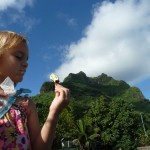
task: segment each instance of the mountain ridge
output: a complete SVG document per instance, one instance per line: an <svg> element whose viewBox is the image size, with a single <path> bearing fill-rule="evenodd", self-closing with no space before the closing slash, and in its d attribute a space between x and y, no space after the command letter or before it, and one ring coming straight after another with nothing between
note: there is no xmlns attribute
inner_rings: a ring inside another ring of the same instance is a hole
<svg viewBox="0 0 150 150"><path fill-rule="evenodd" d="M116 80L112 77L107 75L108 74L103 73L100 75L96 77L89 77L82 71L79 72L75 74L71 72L64 80L61 84L70 89L71 93L71 97L79 99L81 97L87 96L94 97L98 97L103 95L103 96L112 98L115 97L121 96L128 98L128 95L132 95L132 99L136 99L136 98L140 101L145 100L145 98L140 89L136 87L132 87L124 81L122 80ZM54 89L53 84L52 82L45 82L41 87L40 92L43 93L50 91Z"/></svg>

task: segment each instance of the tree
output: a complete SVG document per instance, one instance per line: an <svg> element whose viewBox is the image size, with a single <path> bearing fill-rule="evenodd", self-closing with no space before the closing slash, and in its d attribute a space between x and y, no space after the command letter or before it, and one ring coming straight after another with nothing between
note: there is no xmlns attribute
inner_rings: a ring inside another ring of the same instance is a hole
<svg viewBox="0 0 150 150"><path fill-rule="evenodd" d="M53 146L53 150L56 149L56 150L62 148L62 147L61 143L63 138L66 138L64 139L68 138L73 139L74 135L75 135L74 131L75 127L74 117L72 111L72 109L69 105L68 107L64 109L60 115L56 129L55 140L54 138Z"/></svg>
<svg viewBox="0 0 150 150"><path fill-rule="evenodd" d="M109 128L107 128L106 133L109 134L110 140L112 144L113 145L117 148L121 147L127 150L128 149L135 149L138 136L138 134L137 134L140 128L141 128L140 123L139 113L136 113L132 104L131 103L119 98L114 98L110 103L109 112L107 117L108 119Z"/></svg>

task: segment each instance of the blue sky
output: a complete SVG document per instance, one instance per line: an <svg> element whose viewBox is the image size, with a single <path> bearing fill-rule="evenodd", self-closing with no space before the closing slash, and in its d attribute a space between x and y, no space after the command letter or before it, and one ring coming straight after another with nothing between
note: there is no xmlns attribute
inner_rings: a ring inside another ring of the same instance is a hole
<svg viewBox="0 0 150 150"><path fill-rule="evenodd" d="M150 99L150 58L150 0L118 0L114 1L94 0L47 0L43 1L39 0L0 0L0 30L12 30L26 35L29 41L30 54L29 61L29 66L24 78L23 82L18 85L17 88L24 87L32 90L32 95L38 94L41 86L45 81L49 81L49 75L51 72L55 72L59 75L61 82L70 73L77 73L82 70L90 77L95 77L105 72L108 76L112 76L114 79L123 80L132 86L135 86L139 88L147 99Z"/></svg>

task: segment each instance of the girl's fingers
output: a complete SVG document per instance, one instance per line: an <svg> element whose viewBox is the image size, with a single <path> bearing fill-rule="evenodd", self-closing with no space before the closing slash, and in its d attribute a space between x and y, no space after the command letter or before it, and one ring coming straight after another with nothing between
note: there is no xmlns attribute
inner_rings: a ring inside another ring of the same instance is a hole
<svg viewBox="0 0 150 150"><path fill-rule="evenodd" d="M70 95L69 89L66 88L58 84L57 85L56 87L55 85L55 89L56 97L60 96L59 97L65 100L69 99Z"/></svg>
<svg viewBox="0 0 150 150"><path fill-rule="evenodd" d="M56 97L57 96L61 96L63 98L68 98L70 96L69 91L68 89L64 88L55 88Z"/></svg>
<svg viewBox="0 0 150 150"><path fill-rule="evenodd" d="M70 99L69 89L66 88L59 84L55 85L55 97L50 107L50 110L55 112L60 113L64 107L65 108L69 103Z"/></svg>

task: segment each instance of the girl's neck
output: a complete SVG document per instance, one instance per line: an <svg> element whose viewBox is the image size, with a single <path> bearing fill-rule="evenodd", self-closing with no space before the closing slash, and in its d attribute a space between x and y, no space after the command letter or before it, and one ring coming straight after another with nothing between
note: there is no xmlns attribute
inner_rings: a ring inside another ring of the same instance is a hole
<svg viewBox="0 0 150 150"><path fill-rule="evenodd" d="M5 96L5 94L2 88L0 88L0 96Z"/></svg>

